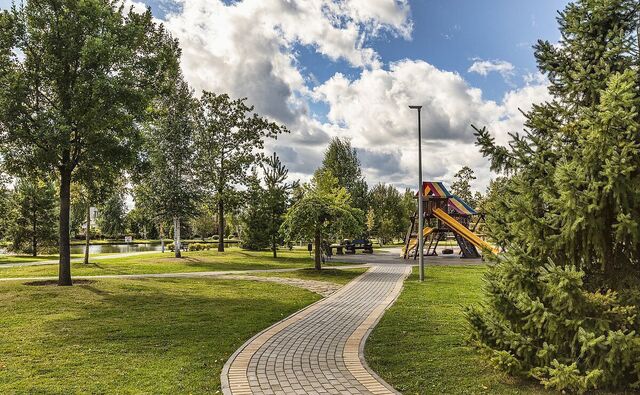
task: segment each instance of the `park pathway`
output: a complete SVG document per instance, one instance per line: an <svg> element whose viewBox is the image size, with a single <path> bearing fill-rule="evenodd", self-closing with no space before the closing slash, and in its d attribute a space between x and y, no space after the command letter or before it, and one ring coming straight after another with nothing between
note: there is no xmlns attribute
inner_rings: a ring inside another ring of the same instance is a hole
<svg viewBox="0 0 640 395"><path fill-rule="evenodd" d="M262 394L397 394L395 390L367 368L363 355L364 341L384 312L395 300L401 290L403 281L412 269L409 265L396 263L392 264L373 264L371 269L329 297L315 303L260 333L244 344L226 363L221 376L222 390L227 395Z"/></svg>

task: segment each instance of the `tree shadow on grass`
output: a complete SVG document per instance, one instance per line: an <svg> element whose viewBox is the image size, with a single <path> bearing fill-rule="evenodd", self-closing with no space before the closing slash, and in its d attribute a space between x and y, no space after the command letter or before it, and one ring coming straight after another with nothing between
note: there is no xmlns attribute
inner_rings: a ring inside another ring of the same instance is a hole
<svg viewBox="0 0 640 395"><path fill-rule="evenodd" d="M53 287L49 288L56 296L46 301L28 317L34 322L22 322L27 326L39 325L40 330L29 334L22 332L9 334L4 361L8 365L17 363L28 366L29 377L15 377L16 387L6 387L19 392L134 392L171 393L179 392L206 393L219 389L219 377L223 364L240 345L254 334L319 298L308 292L277 284L204 279L147 279L99 281L96 286L67 288L63 291ZM11 309L30 308L28 299ZM36 345L32 348L20 347L23 341ZM63 292L74 297L61 297Z"/></svg>

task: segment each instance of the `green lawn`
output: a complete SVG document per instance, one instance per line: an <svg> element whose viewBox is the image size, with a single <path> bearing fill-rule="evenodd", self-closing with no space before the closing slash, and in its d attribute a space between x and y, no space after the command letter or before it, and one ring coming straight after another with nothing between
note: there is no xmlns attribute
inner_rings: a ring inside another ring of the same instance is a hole
<svg viewBox="0 0 640 395"><path fill-rule="evenodd" d="M183 259L176 259L171 252L159 253L149 253L119 258L99 259L94 259L90 265L85 265L80 262L72 263L72 275L96 275L189 272L206 271L246 270L313 267L313 260L305 250L282 251L278 253L278 258L273 259L270 251L246 251L236 247L232 247L222 254L214 250L189 252L183 252ZM28 277L57 276L58 272L57 265L4 268L0 268L0 277ZM340 263L331 262L335 265Z"/></svg>
<svg viewBox="0 0 640 395"><path fill-rule="evenodd" d="M332 282L338 284L346 284L366 271L366 268L348 269L325 269L318 271L312 268L308 268L289 272L257 273L254 275L259 276L281 277L290 278L296 278L306 280L310 280Z"/></svg>
<svg viewBox="0 0 640 395"><path fill-rule="evenodd" d="M169 279L119 280L99 280L89 284L70 287L40 286L27 286L17 282L0 283L0 326L2 333L0 344L0 393L39 393L56 394L79 393L214 393L219 390L221 369L228 357L248 338L273 323L319 299L318 295L304 290L279 284L215 279Z"/></svg>
<svg viewBox="0 0 640 395"><path fill-rule="evenodd" d="M485 358L466 343L468 330L462 312L463 307L478 302L481 298L482 273L486 270L484 266L462 267L443 266L427 268L426 281L420 284L415 271L408 279L398 300L387 312L366 343L365 352L368 363L377 373L397 389L405 394L544 394L542 387L536 384L519 382L494 370Z"/></svg>
<svg viewBox="0 0 640 395"><path fill-rule="evenodd" d="M55 260L59 259L59 255L39 255L35 257L28 255L18 255L4 254L0 254L0 265L5 264L18 263L39 261L50 260ZM84 256L81 254L72 254L71 257L74 258L79 258Z"/></svg>

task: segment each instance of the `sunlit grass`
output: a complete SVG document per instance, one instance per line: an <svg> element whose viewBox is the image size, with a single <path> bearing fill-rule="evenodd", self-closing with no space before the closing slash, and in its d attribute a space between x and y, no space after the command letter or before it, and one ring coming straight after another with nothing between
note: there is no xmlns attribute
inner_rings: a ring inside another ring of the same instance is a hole
<svg viewBox="0 0 640 395"><path fill-rule="evenodd" d="M187 252L183 252L183 258L174 258L174 254L168 251L164 253L148 253L130 256L105 259L92 259L90 265L85 265L81 262L72 263L72 275L103 275L186 272L240 270L278 269L313 267L313 259L306 250L297 249L290 251L280 251L277 258L273 258L270 251L246 251L236 247L226 249L225 253L220 253L215 250ZM4 268L0 266L0 277L32 277L55 276L59 273L56 265ZM332 261L329 265L340 264Z"/></svg>
<svg viewBox="0 0 640 395"><path fill-rule="evenodd" d="M319 299L318 295L302 289L278 284L236 280L210 279L158 279L136 280L109 279L71 287L41 286L27 286L15 281L0 283L0 326L2 333L0 344L0 393L45 393L49 394L88 393L214 393L220 389L220 375L223 364L242 343L260 330Z"/></svg>

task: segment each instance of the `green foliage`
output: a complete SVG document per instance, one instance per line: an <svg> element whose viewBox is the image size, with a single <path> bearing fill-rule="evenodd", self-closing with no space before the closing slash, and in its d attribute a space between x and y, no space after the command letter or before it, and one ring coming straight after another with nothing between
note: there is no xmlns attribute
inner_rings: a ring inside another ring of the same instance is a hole
<svg viewBox="0 0 640 395"><path fill-rule="evenodd" d="M154 106L152 110L152 120L148 123L145 133L145 151L148 156L147 171L142 174L145 186L140 189L147 194L148 208L152 210L159 221L167 221L176 218L188 219L195 213L200 192L199 184L193 165L195 152L194 137L196 126L196 118L197 104L188 85L183 79L180 73L176 72L175 78L167 87L165 92L154 100ZM180 51L176 48L176 57Z"/></svg>
<svg viewBox="0 0 640 395"><path fill-rule="evenodd" d="M335 137L330 142L324 154L322 165L317 171L319 172L330 171L333 176L337 178L339 186L344 187L351 196L353 206L361 210L363 214L367 212L369 206L368 197L368 187L366 182L363 177L356 149L352 147L349 140Z"/></svg>
<svg viewBox="0 0 640 395"><path fill-rule="evenodd" d="M137 206L126 213L126 227L127 231L134 234L136 238L149 239L157 239L159 236L158 226L152 217L148 215L144 210Z"/></svg>
<svg viewBox="0 0 640 395"><path fill-rule="evenodd" d="M109 238L118 238L126 233L126 208L124 198L124 191L121 189L115 192L106 200L104 204L100 205L98 209L98 225L102 233Z"/></svg>
<svg viewBox="0 0 640 395"><path fill-rule="evenodd" d="M0 131L0 151L8 171L14 175L32 174L36 171L56 174L59 182L60 285L70 285L69 215L71 182L80 180L97 169L111 169L114 173L133 165L141 142L139 125L167 70L178 68L178 60L171 48L174 43L164 30L155 24L150 10L142 14L127 11L117 1L91 0L33 0L0 13Z"/></svg>
<svg viewBox="0 0 640 395"><path fill-rule="evenodd" d="M205 243L189 243L188 246L188 251L201 251L210 250L212 246L211 244ZM172 248L174 248L173 245L172 243Z"/></svg>
<svg viewBox="0 0 640 395"><path fill-rule="evenodd" d="M493 184L486 202L488 224L497 242L507 248L507 253L496 260L486 276L486 304L467 311L474 339L493 353L496 364L503 369L536 378L548 388L580 392L606 387L620 389L635 388L640 382L640 344L638 312L640 305L640 160L640 99L638 87L636 35L638 2L625 0L590 1L584 0L569 4L558 20L564 37L559 46L540 41L535 49L540 69L549 79L554 101L533 107L527 118L525 135L513 134L508 148L497 146L486 129L476 129L481 151L491 159L492 168L509 176Z"/></svg>
<svg viewBox="0 0 640 395"><path fill-rule="evenodd" d="M12 244L12 249L17 252L30 253L35 257L38 253L39 249L49 251L55 246L56 236L56 189L51 181L35 178L22 178L17 181L11 197L8 225L8 234Z"/></svg>
<svg viewBox="0 0 640 395"><path fill-rule="evenodd" d="M288 171L275 153L261 164L264 175L264 189L255 175L251 178L246 201L247 207L241 218L243 226L242 246L247 249L256 250L270 247L275 257L277 253L277 245L283 241L279 231L284 219L289 201L289 194L294 185L286 182Z"/></svg>
<svg viewBox="0 0 640 395"><path fill-rule="evenodd" d="M197 213L190 221L190 222L194 236L197 236L204 240L206 238L212 237L218 230L218 226L215 211L211 205L205 202L199 205Z"/></svg>
<svg viewBox="0 0 640 395"><path fill-rule="evenodd" d="M372 210L374 220L372 233L378 237L383 244L395 239L404 237L407 228L410 215L414 212L415 207L408 208L403 202L403 197L397 189L393 185L378 184L371 190L369 195L370 203L370 210ZM415 205L415 201L412 197L413 205Z"/></svg>
<svg viewBox="0 0 640 395"><path fill-rule="evenodd" d="M467 203L473 207L476 208L479 202L478 201L479 195L473 193L471 189L471 182L476 179L475 175L473 170L467 166L463 166L454 176L454 180L451 186L451 192L459 197Z"/></svg>
<svg viewBox="0 0 640 395"><path fill-rule="evenodd" d="M9 221L11 205L11 195L6 183L7 180L4 174L0 173L0 240L3 240L7 235L7 230L9 225Z"/></svg>
<svg viewBox="0 0 640 395"><path fill-rule="evenodd" d="M267 208L266 199L267 191L260 184L258 177L254 174L249 181L247 192L246 206L241 215L242 231L242 248L255 251L267 248L270 244L270 239L268 231L269 221L269 214Z"/></svg>
<svg viewBox="0 0 640 395"><path fill-rule="evenodd" d="M304 194L287 212L281 230L286 241L305 240L313 240L315 245L315 258L316 268L320 268L320 245L323 240L335 241L347 237L351 237L362 229L362 222L363 214L361 210L351 206L351 197L345 188L338 185L338 180L328 171L320 171L315 174L311 183L303 186Z"/></svg>
<svg viewBox="0 0 640 395"><path fill-rule="evenodd" d="M217 94L210 92L203 92L199 102L198 123L198 131L195 136L196 152L196 158L195 162L205 188L214 193L218 210L219 230L225 230L225 207L229 206L236 194L235 187L239 185L247 185L247 173L262 161L260 150L264 148L264 139L269 138L276 138L279 134L288 132L286 128L259 116L253 112L253 107L246 104L246 98L233 100L226 94ZM224 245L221 240L218 246L219 251L224 251Z"/></svg>

